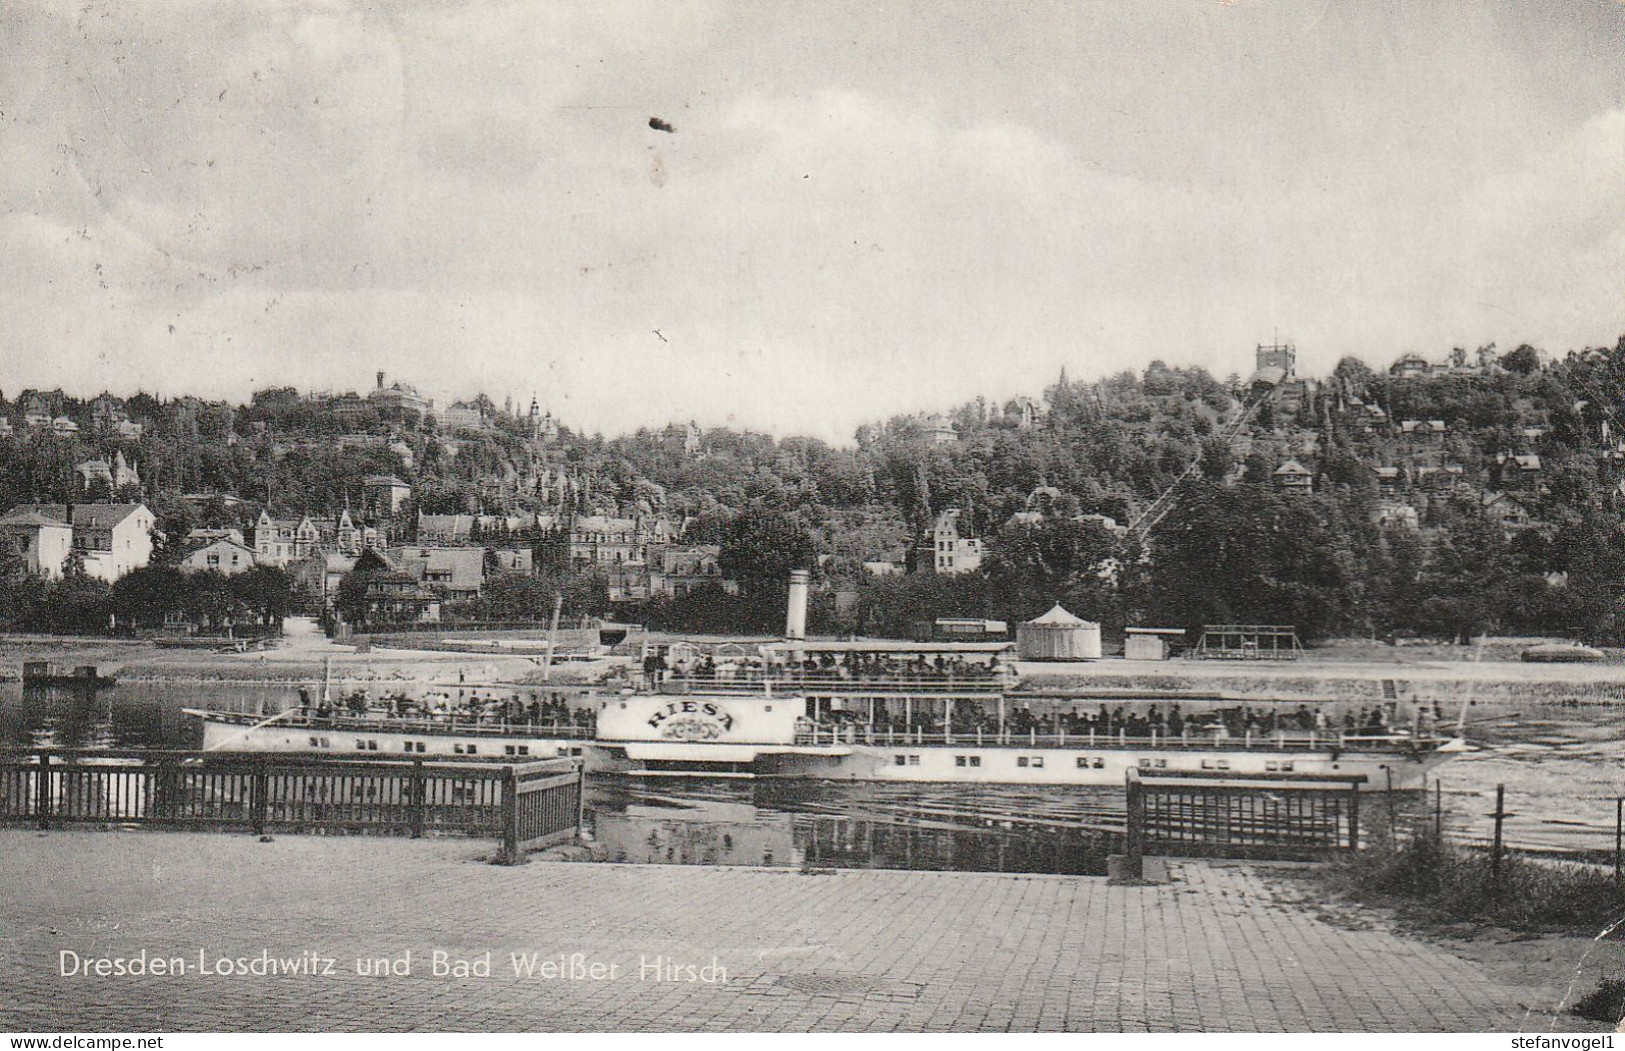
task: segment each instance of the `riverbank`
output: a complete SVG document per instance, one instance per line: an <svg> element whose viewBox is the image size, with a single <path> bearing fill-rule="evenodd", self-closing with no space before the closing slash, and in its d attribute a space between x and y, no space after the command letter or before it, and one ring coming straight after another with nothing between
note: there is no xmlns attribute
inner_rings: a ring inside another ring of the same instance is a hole
<svg viewBox="0 0 1625 1051"><path fill-rule="evenodd" d="M1481 964L1368 917L1348 922L1284 891L1291 867L1215 862L1178 862L1168 886L1115 887L1098 878L935 872L793 870L546 863L507 868L484 863L490 845L467 841L279 836L270 844L231 834L0 831L0 871L16 891L0 903L0 993L10 1024L24 1030L731 1031L1540 1031L1584 1028L1548 1014L1544 991L1509 982ZM146 956L205 961L211 972L141 979L60 974L62 954L127 960ZM332 959L332 974L278 976L221 974L214 960L256 959ZM404 974L361 975L356 962L405 960ZM514 975L513 957L562 962L563 967ZM490 976L454 970L490 953Z"/></svg>
<svg viewBox="0 0 1625 1051"><path fill-rule="evenodd" d="M484 685L541 682L545 658L523 654L509 655L475 651L374 648L359 653L356 646L332 643L322 636L285 638L266 650L241 653L161 647L150 641L100 638L0 635L0 681L18 682L23 661L44 660L65 666L92 665L123 682L195 684L204 683L295 685L322 681L330 666L335 683L386 684L390 682L453 685L463 682ZM609 667L605 661L560 661L548 668L547 681L564 685L597 681Z"/></svg>
<svg viewBox="0 0 1625 1051"><path fill-rule="evenodd" d="M1075 663L1020 662L1023 689L1032 691L1121 690L1224 692L1246 697L1379 703L1392 692L1403 699L1439 703L1453 710L1464 701L1486 704L1546 703L1625 706L1625 663L1535 664L1505 659L1473 659L1470 647L1390 647L1379 644L1342 644L1290 662L1171 661L1133 662L1117 659ZM364 652L311 632L287 635L267 650L244 653L162 648L150 641L26 635L0 636L0 681L17 681L24 660L46 660L65 665L94 664L126 681L179 682L299 683L318 680L329 663L343 681L443 682L459 673L484 683L539 683L546 656L530 652L505 653L505 639L459 640L452 636L424 635L423 647L375 646ZM598 682L611 668L629 663L625 657L553 662L548 681L575 684ZM479 647L457 650L460 642Z"/></svg>
<svg viewBox="0 0 1625 1051"><path fill-rule="evenodd" d="M1614 928L1625 915L1620 909L1621 888L1601 868L1508 856L1499 894L1491 890L1487 855L1447 850L1446 857L1424 846L1423 865L1396 863L1395 853L1379 845L1352 860L1277 874L1276 892L1330 922L1359 927L1375 923L1414 939L1424 940L1480 966L1499 983L1527 991L1528 1021L1538 1022L1537 1014L1573 1031L1611 1032L1625 1028L1625 938Z"/></svg>

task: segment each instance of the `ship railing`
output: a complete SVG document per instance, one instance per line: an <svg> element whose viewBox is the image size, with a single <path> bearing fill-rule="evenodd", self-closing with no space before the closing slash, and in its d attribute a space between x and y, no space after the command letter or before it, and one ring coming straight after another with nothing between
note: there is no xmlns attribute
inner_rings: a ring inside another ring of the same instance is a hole
<svg viewBox="0 0 1625 1051"><path fill-rule="evenodd" d="M820 724L796 731L795 745L812 747L862 744L875 746L944 745L1025 748L1195 749L1206 750L1361 752L1365 751L1428 750L1444 743L1446 739L1423 734L1399 733L1334 734L1315 731L1281 731L1233 735L1187 730L1175 735L1155 731L1142 735L1093 731L1041 733L1032 729L1025 731L956 730L951 732L902 729L857 724L835 725Z"/></svg>
<svg viewBox="0 0 1625 1051"><path fill-rule="evenodd" d="M314 716L288 715L277 719L269 725L276 728L314 728L350 732L383 732L445 735L450 733L483 736L511 736L577 739L590 739L596 735L593 727L572 724L516 722L453 716L435 717L352 716ZM256 725L267 721L265 717L242 713L212 712L221 721L242 725Z"/></svg>
<svg viewBox="0 0 1625 1051"><path fill-rule="evenodd" d="M794 695L882 697L980 695L992 696L1009 690L1015 682L1005 677L941 675L850 676L811 673L794 675L683 676L666 679L659 684L658 692L682 695L695 694L756 695Z"/></svg>

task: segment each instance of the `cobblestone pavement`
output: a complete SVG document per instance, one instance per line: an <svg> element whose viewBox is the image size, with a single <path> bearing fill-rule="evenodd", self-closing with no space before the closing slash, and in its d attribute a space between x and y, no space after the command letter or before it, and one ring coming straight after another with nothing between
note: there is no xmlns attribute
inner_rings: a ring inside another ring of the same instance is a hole
<svg viewBox="0 0 1625 1051"><path fill-rule="evenodd" d="M1111 887L1099 878L859 871L836 873L544 863L509 868L482 863L486 845L470 841L282 836L265 845L247 836L144 832L35 832L13 829L0 834L0 1030L472 1030L939 1031L984 1030L1230 1031L1511 1030L1522 1024L1517 991L1492 984L1481 970L1437 947L1377 930L1335 925L1275 894L1258 867L1232 863L1179 863L1171 886ZM310 952L334 960L332 976L61 976L62 951L84 958L181 957L192 973L222 957L287 958ZM552 977L540 964L576 952L615 977ZM432 953L438 949L451 961L490 958L490 977L435 976ZM676 981L655 962L683 967L720 964L727 982ZM409 951L410 976L358 975L357 959L397 959ZM535 977L515 978L510 953L539 953Z"/></svg>

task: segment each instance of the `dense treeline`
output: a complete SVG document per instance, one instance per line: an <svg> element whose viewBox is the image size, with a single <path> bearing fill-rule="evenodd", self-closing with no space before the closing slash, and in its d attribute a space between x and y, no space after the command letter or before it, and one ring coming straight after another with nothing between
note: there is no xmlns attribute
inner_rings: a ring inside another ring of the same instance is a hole
<svg viewBox="0 0 1625 1051"><path fill-rule="evenodd" d="M1415 633L1451 637L1487 630L1620 638L1619 588L1625 581L1625 538L1620 525L1622 450L1613 412L1625 390L1625 342L1546 365L1530 346L1498 356L1498 366L1401 376L1346 358L1326 380L1265 400L1238 424L1253 393L1238 380L1159 363L1089 383L1061 379L1042 393L1035 416L979 400L945 414L956 438L941 442L917 416L861 427L852 446L715 429L696 436L676 426L608 439L559 429L539 439L521 419L490 409L489 427L448 434L368 409L343 419L290 389L261 390L246 406L136 396L125 409L148 428L138 440L88 428L71 435L32 434L0 444L0 504L105 498L73 470L83 458L121 453L141 467L145 497L160 517L160 561L173 562L193 525L248 525L260 507L328 514L356 501L364 474L395 473L414 486L407 514L528 510L662 516L686 523L685 540L721 544L724 575L740 584L737 596L715 587L633 608L612 608L600 579L572 576L545 538L536 579L500 579L462 613L489 619L544 619L562 592L575 615L600 612L686 630L775 631L782 622L785 573L798 564L815 569L814 628L903 634L932 616L1030 617L1057 601L1109 626L1244 621L1294 623L1307 635ZM961 533L986 542L982 568L962 575L871 575L864 562L930 570L929 530L939 514L958 508ZM1173 485L1179 497L1155 529L1126 536L1101 522L1129 523ZM1286 494L1271 481L1276 467L1293 458L1313 472L1313 494ZM83 583L57 585L74 622L96 619ZM1511 529L1486 499L1509 493L1529 519ZM246 506L178 500L198 491L241 496ZM1399 468L1390 492L1378 493L1376 466ZM58 397L60 412L81 419L86 405ZM534 487L537 476L568 477L568 486ZM1538 470L1523 469L1511 456L1538 457ZM1442 424L1405 432L1406 419Z"/></svg>

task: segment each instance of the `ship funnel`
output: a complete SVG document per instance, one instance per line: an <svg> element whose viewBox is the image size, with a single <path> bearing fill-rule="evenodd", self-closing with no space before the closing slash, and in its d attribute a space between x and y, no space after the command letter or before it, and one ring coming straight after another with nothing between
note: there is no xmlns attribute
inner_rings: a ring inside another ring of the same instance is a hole
<svg viewBox="0 0 1625 1051"><path fill-rule="evenodd" d="M805 641L808 600L809 576L808 570L792 570L790 574L785 633L786 640Z"/></svg>

